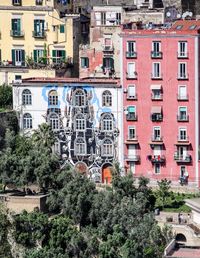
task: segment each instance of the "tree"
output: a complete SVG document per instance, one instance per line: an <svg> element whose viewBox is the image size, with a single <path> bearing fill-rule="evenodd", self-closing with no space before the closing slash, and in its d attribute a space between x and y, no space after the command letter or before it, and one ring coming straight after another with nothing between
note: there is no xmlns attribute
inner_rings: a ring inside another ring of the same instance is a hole
<svg viewBox="0 0 200 258"><path fill-rule="evenodd" d="M8 85L4 84L0 86L0 108L11 108L12 106L12 87Z"/></svg>
<svg viewBox="0 0 200 258"><path fill-rule="evenodd" d="M171 186L169 185L171 185L171 181L166 179L167 178L160 180L162 181L157 181L159 189L158 188L157 193L158 197L160 197L162 202L162 203L163 208L166 204L166 197L169 196L170 192L169 191Z"/></svg>
<svg viewBox="0 0 200 258"><path fill-rule="evenodd" d="M55 136L51 128L47 123L42 123L44 124L39 125L37 130L34 130L34 132L32 138L35 145L36 143L36 146L40 147L40 146L44 147L51 148L55 142Z"/></svg>

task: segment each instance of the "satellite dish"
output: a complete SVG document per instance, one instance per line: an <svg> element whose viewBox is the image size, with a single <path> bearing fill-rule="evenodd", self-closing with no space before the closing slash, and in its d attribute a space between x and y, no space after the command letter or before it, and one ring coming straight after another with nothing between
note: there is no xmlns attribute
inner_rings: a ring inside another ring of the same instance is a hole
<svg viewBox="0 0 200 258"><path fill-rule="evenodd" d="M170 17L171 16L171 12L168 11L166 14L167 17Z"/></svg>
<svg viewBox="0 0 200 258"><path fill-rule="evenodd" d="M180 19L181 18L181 14L177 14L177 18Z"/></svg>
<svg viewBox="0 0 200 258"><path fill-rule="evenodd" d="M194 16L193 15L193 13L188 11L187 10L184 14L183 12L182 18L185 18L189 16L190 17Z"/></svg>

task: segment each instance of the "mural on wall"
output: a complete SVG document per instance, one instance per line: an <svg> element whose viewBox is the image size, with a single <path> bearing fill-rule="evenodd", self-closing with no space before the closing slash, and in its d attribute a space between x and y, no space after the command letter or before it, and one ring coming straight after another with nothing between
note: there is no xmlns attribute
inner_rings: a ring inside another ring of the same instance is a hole
<svg viewBox="0 0 200 258"><path fill-rule="evenodd" d="M116 127L116 121L111 109L113 99L110 91L105 89L102 93L102 96L98 96L94 87L88 86L83 87L75 86L65 86L63 89L62 100L65 104L65 109L61 113L61 102L58 97L57 86L51 86L53 85L43 88L43 99L48 102L48 108L45 116L46 120L51 126L56 136L57 141L56 146L58 151L62 158L63 166L68 163L74 165L76 170L84 174L92 180L96 182L110 183L112 175L111 174L111 169L113 161L117 159L117 142L119 131Z"/></svg>

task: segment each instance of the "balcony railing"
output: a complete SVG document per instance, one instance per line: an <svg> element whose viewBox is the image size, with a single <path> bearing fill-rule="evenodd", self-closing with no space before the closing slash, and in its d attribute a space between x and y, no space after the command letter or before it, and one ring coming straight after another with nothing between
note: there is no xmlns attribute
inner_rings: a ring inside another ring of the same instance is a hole
<svg viewBox="0 0 200 258"><path fill-rule="evenodd" d="M126 155L125 158L126 160L135 162L139 162L140 160L140 156L138 155Z"/></svg>
<svg viewBox="0 0 200 258"><path fill-rule="evenodd" d="M182 122L188 122L189 120L189 115L177 115L177 121Z"/></svg>
<svg viewBox="0 0 200 258"><path fill-rule="evenodd" d="M187 136L184 137L179 135L177 137L177 141L180 142L189 142L189 137Z"/></svg>
<svg viewBox="0 0 200 258"><path fill-rule="evenodd" d="M188 80L189 76L188 73L180 73L178 74L177 75L177 79L180 80Z"/></svg>
<svg viewBox="0 0 200 258"><path fill-rule="evenodd" d="M111 45L103 45L103 52L113 52L114 51L114 47Z"/></svg>
<svg viewBox="0 0 200 258"><path fill-rule="evenodd" d="M128 93L126 98L128 99L126 100L137 100L137 94L133 95L135 96L131 95L131 97Z"/></svg>
<svg viewBox="0 0 200 258"><path fill-rule="evenodd" d="M188 94L182 95L184 94L177 94L177 100L182 101L188 101L189 97Z"/></svg>
<svg viewBox="0 0 200 258"><path fill-rule="evenodd" d="M151 73L151 79L154 80L161 80L163 77L162 73Z"/></svg>
<svg viewBox="0 0 200 258"><path fill-rule="evenodd" d="M11 30L10 33L11 36L14 37L24 37L24 31L20 30Z"/></svg>
<svg viewBox="0 0 200 258"><path fill-rule="evenodd" d="M189 53L187 52L177 52L177 58L180 59L187 59L189 57Z"/></svg>
<svg viewBox="0 0 200 258"><path fill-rule="evenodd" d="M151 121L155 122L156 121L162 121L163 119L163 115L161 114L151 114Z"/></svg>
<svg viewBox="0 0 200 258"><path fill-rule="evenodd" d="M163 137L162 136L158 136L152 135L151 140L153 142L163 142Z"/></svg>
<svg viewBox="0 0 200 258"><path fill-rule="evenodd" d="M159 100L157 101L163 100L163 95L161 92L158 96L158 94L156 95L152 93L151 95L151 99L154 100Z"/></svg>
<svg viewBox="0 0 200 258"><path fill-rule="evenodd" d="M187 154L188 155L180 155L176 153L174 155L174 160L179 163L189 163L193 160L192 159L191 155Z"/></svg>
<svg viewBox="0 0 200 258"><path fill-rule="evenodd" d="M33 31L32 33L34 38L46 38L46 32L44 31Z"/></svg>
<svg viewBox="0 0 200 258"><path fill-rule="evenodd" d="M127 134L125 143L128 144L132 144L136 143L137 145L138 141L138 136L134 135L136 136L132 135L134 136L128 135Z"/></svg>
<svg viewBox="0 0 200 258"><path fill-rule="evenodd" d="M137 52L133 51L127 51L126 54L126 58L137 58Z"/></svg>
<svg viewBox="0 0 200 258"><path fill-rule="evenodd" d="M134 113L128 113L126 116L126 120L129 121L137 121L137 115Z"/></svg>
<svg viewBox="0 0 200 258"><path fill-rule="evenodd" d="M154 59L158 59L156 58L161 59L163 57L163 53L160 51L151 51L151 58Z"/></svg>
<svg viewBox="0 0 200 258"><path fill-rule="evenodd" d="M137 72L133 72L135 73L130 73L132 74L128 73L126 74L126 78L129 79L137 79Z"/></svg>
<svg viewBox="0 0 200 258"><path fill-rule="evenodd" d="M151 158L151 162L154 163L165 163L166 159L164 155L152 155Z"/></svg>

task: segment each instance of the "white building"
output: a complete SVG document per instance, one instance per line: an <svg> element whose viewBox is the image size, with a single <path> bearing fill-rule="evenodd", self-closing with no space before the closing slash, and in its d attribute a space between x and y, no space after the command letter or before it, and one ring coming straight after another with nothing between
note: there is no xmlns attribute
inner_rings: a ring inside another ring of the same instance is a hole
<svg viewBox="0 0 200 258"><path fill-rule="evenodd" d="M41 78L36 78L32 79L24 79L21 84L13 84L13 91L14 101L13 99L14 110L19 111L19 123L21 131L25 133L38 128L38 125L46 122L50 124L56 136L57 141L55 147L56 151L60 154L65 163L69 163L75 166L80 172L85 173L96 182L110 183L111 179L111 172L110 168L114 161L119 161L122 165L121 154L123 147L123 137L119 137L122 126L122 90L118 80L106 79L93 79Z"/></svg>

